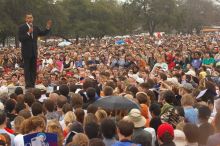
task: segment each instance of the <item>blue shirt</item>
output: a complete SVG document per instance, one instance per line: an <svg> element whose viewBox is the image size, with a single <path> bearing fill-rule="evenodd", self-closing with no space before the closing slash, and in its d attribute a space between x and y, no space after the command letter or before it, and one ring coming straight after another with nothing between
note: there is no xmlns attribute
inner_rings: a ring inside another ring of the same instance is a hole
<svg viewBox="0 0 220 146"><path fill-rule="evenodd" d="M192 107L190 108L184 108L185 116L185 117L187 121L188 122L193 124L197 124L198 122L198 111Z"/></svg>
<svg viewBox="0 0 220 146"><path fill-rule="evenodd" d="M191 63L192 67L196 69L199 69L202 63L202 60L198 59L193 59Z"/></svg>
<svg viewBox="0 0 220 146"><path fill-rule="evenodd" d="M79 68L83 67L83 61L81 60L77 61L75 61L75 64L76 68L81 67Z"/></svg>

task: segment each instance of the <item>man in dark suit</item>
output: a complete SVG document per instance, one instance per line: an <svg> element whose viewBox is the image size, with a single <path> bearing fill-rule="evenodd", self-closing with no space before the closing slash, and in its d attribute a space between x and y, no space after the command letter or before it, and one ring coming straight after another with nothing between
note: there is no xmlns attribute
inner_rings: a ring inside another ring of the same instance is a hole
<svg viewBox="0 0 220 146"><path fill-rule="evenodd" d="M37 71L37 59L38 53L37 44L37 40L39 36L44 36L48 34L51 28L52 22L51 20L48 21L45 30L41 30L36 26L33 25L33 18L32 14L28 13L25 17L25 21L26 23L20 26L18 36L19 36L19 40L21 43L21 51L24 62L24 67L25 85L26 83L25 88L34 88L36 79Z"/></svg>

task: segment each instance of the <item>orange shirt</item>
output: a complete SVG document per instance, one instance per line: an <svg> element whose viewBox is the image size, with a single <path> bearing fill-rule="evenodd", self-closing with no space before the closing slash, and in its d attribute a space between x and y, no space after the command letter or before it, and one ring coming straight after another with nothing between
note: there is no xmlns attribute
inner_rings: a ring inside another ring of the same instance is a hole
<svg viewBox="0 0 220 146"><path fill-rule="evenodd" d="M139 60L137 65L141 68L145 68L147 66L146 62L142 59L140 60Z"/></svg>

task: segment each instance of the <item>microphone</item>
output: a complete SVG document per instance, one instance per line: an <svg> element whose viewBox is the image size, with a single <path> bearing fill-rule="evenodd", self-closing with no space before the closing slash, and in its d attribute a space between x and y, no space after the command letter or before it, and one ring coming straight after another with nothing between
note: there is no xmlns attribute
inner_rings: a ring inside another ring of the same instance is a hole
<svg viewBox="0 0 220 146"><path fill-rule="evenodd" d="M33 24L31 23L29 23L30 28L33 29ZM33 32L30 33L30 34L33 39Z"/></svg>

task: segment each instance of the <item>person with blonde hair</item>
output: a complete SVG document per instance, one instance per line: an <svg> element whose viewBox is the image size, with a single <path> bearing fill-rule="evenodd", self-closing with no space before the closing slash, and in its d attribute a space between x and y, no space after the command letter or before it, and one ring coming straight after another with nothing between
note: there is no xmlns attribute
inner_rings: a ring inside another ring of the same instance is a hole
<svg viewBox="0 0 220 146"><path fill-rule="evenodd" d="M186 95L182 96L181 101L181 105L182 105L184 109L185 117L186 121L193 124L197 124L198 122L198 112L197 110L193 108L194 104L194 100L195 101L192 95L190 94L184 94Z"/></svg>
<svg viewBox="0 0 220 146"><path fill-rule="evenodd" d="M47 125L46 132L50 133L54 133L58 135L58 145L61 146L63 142L64 138L61 125L60 124L57 120L53 120L49 121Z"/></svg>
<svg viewBox="0 0 220 146"><path fill-rule="evenodd" d="M74 121L76 121L76 117L74 112L70 111L68 112L64 115L64 119L63 122L65 123L62 123L62 120L60 123L63 129L63 133L65 137L68 133L69 131L69 128Z"/></svg>
<svg viewBox="0 0 220 146"><path fill-rule="evenodd" d="M45 121L42 117L38 116L34 116L32 117L27 120L26 127L26 133L24 134L28 134L40 132L44 132L46 127L46 125Z"/></svg>
<svg viewBox="0 0 220 146"><path fill-rule="evenodd" d="M44 119L42 117L38 116L34 116L30 118L23 121L20 128L21 132L21 134L17 135L14 140L15 146L24 146L24 142L23 137L25 134L30 134L34 133L43 132L45 131L46 124Z"/></svg>
<svg viewBox="0 0 220 146"><path fill-rule="evenodd" d="M64 117L64 122L66 126L67 126L75 121L76 121L76 117L74 112L70 111L66 113Z"/></svg>
<svg viewBox="0 0 220 146"><path fill-rule="evenodd" d="M14 120L14 130L16 134L20 134L21 132L21 125L25 119L25 118L21 116L17 116Z"/></svg>
<svg viewBox="0 0 220 146"><path fill-rule="evenodd" d="M100 123L104 120L103 119L107 118L107 114L105 110L100 109L96 111L95 115L98 121L98 123Z"/></svg>

